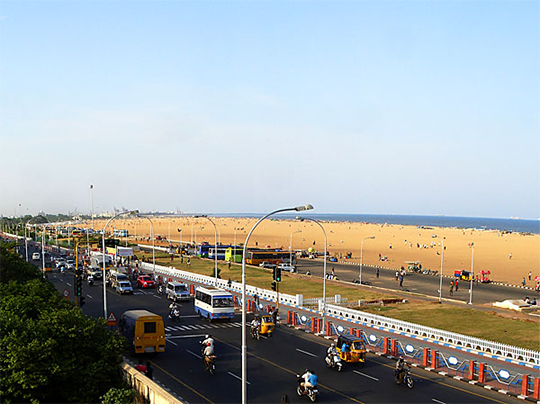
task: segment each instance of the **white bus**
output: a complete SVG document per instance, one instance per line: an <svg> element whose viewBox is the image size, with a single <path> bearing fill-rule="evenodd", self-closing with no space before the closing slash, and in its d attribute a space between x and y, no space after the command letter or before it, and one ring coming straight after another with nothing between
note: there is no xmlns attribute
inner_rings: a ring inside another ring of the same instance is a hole
<svg viewBox="0 0 540 404"><path fill-rule="evenodd" d="M208 287L200 287L196 289L194 303L194 307L195 311L199 316L204 317L211 321L215 319L227 319L232 320L234 317L234 304L233 295L225 290Z"/></svg>

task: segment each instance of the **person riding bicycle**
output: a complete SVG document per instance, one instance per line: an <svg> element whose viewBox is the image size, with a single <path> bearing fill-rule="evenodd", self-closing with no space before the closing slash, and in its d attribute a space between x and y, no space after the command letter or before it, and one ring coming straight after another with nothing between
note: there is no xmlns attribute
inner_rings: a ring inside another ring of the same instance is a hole
<svg viewBox="0 0 540 404"><path fill-rule="evenodd" d="M312 388L317 386L318 381L318 377L314 374L308 369L306 369L304 374L301 377L303 380L300 385L304 391L308 388Z"/></svg>

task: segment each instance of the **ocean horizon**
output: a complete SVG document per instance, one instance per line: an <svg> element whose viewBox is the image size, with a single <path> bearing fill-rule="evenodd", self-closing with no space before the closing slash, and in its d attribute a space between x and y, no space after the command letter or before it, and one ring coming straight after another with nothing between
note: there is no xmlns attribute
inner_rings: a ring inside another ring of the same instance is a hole
<svg viewBox="0 0 540 404"><path fill-rule="evenodd" d="M490 218L460 217L449 216L405 215L360 214L338 214L334 213L320 214L306 214L304 211L297 214L278 214L271 217L276 218L292 219L298 216L304 216L323 221L342 222L358 222L382 224L410 225L414 226L433 227L462 228L471 229L472 228L480 230L494 230L523 233L529 233L540 234L540 220L514 219ZM239 217L260 218L265 214L245 213L212 214L217 217Z"/></svg>

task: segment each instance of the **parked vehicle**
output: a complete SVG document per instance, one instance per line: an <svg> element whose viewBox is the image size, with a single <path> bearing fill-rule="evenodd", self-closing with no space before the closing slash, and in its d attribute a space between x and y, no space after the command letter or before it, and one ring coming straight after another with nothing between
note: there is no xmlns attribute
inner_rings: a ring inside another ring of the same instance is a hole
<svg viewBox="0 0 540 404"><path fill-rule="evenodd" d="M296 272L296 267L293 265L286 263L280 263L277 267L283 271L287 271L292 273L295 272Z"/></svg>
<svg viewBox="0 0 540 404"><path fill-rule="evenodd" d="M166 347L166 343L164 325L162 317L146 310L130 310L123 313L120 320L119 327L121 334L127 338L131 351L136 354L141 353L165 352Z"/></svg>
<svg viewBox="0 0 540 404"><path fill-rule="evenodd" d="M143 288L154 288L155 286L155 282L150 275L140 275L137 279L137 286Z"/></svg>
<svg viewBox="0 0 540 404"><path fill-rule="evenodd" d="M273 269L277 266L276 265L266 261L264 261L259 264L259 267L271 269Z"/></svg>

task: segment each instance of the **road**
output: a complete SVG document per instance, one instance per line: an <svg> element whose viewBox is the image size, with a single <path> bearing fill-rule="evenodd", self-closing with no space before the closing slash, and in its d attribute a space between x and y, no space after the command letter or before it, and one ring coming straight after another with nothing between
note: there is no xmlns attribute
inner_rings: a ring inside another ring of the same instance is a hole
<svg viewBox="0 0 540 404"><path fill-rule="evenodd" d="M509 396L503 396L494 392L433 373L414 368L412 373L416 384L412 390L396 385L393 379L394 362L386 358L368 354L366 365L362 368L348 363L341 373L326 368L323 360L329 341L283 326L277 329L273 338L262 338L259 342L248 338L248 401L255 403L279 403L282 395L287 394L291 403L309 402L308 398L296 396L296 375L308 367L319 376L320 388L319 402L333 402L380 403L384 402L407 403L479 403L484 402L517 403L521 401ZM157 295L153 290L136 290L133 296L120 296L108 289L107 295L108 307L118 318L124 310L144 308L163 316L166 324L167 350L164 354L147 354L139 356L143 361L150 360L154 368L154 376L179 396L191 403L233 403L241 401L241 358L240 354L241 327L239 314L231 323L210 323L194 315L192 303L182 304L180 322L174 323L165 317L168 303L164 296ZM201 363L199 342L206 333L211 333L216 340L217 374L212 376L204 371ZM92 288L85 283L83 291L87 302L83 309L86 314L96 317L103 316L102 285L99 281ZM59 291L68 290L73 298L74 275L70 270L64 275L55 271L49 274L49 279ZM137 362L139 357L131 359Z"/></svg>
<svg viewBox="0 0 540 404"><path fill-rule="evenodd" d="M439 293L440 277L436 276L407 272L401 288L395 277L395 270L379 269L379 279L376 275L376 268L363 265L362 282L374 286L398 291L418 293L438 298ZM516 288L490 284L473 283L473 305L482 305L509 299L517 299L521 300L526 296L538 295L538 292ZM327 273L330 273L333 267L339 280L351 282L358 281L360 267L355 265L342 264L327 262ZM450 278L443 278L442 298L451 299L468 303L470 282L461 281L459 290L453 292L453 296L450 295L449 288ZM323 260L300 259L298 263L298 271L303 274L309 270L314 276L323 277Z"/></svg>

